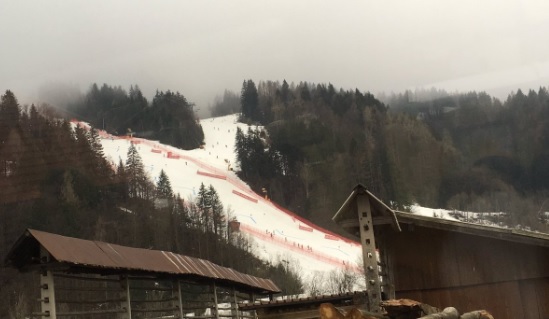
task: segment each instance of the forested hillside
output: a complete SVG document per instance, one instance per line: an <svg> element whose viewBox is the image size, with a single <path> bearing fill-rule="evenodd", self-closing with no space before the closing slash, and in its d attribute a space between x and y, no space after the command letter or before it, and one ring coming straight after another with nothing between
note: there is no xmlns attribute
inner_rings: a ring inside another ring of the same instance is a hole
<svg viewBox="0 0 549 319"><path fill-rule="evenodd" d="M251 246L241 235L227 235L226 221L220 219L224 208L213 187L206 185L195 185L200 189L194 202L185 201L173 192L168 178L162 171L154 184L144 170L143 163L133 144L127 149L128 159L113 167L104 159L102 147L97 132L93 130L88 131L59 118L52 109L44 107L20 107L13 92L7 91L0 99L0 184L0 256L4 259L10 247L26 228L33 228L79 238L98 240L130 246L171 251L210 260L218 264L251 274L271 278L280 284L284 281L289 292L299 292L302 286L297 276L281 265L272 265L255 258L250 250ZM0 317L5 318L17 307L22 307L22 313L30 313L30 306L34 304L31 292L37 288L29 278L16 273L13 269L0 267Z"/></svg>
<svg viewBox="0 0 549 319"><path fill-rule="evenodd" d="M204 135L194 112L192 103L188 102L186 98L178 92L163 91L157 91L151 103L144 97L138 86L131 86L128 92L119 87L103 84L100 88L94 83L87 93L81 98L67 105L69 113L79 119L89 122L94 127L103 129L117 135L132 134L136 136L152 139L184 149L193 149L199 147L204 141Z"/></svg>
<svg viewBox="0 0 549 319"><path fill-rule="evenodd" d="M247 132L237 133L237 151L241 167L241 176L259 192L265 190L271 198L323 226L334 227L330 220L356 183L363 183L375 194L398 209L403 209L413 202L424 206L477 211L501 211L510 214L500 222L513 226L518 224L536 229L547 230L546 217L549 181L549 95L545 88L524 94L519 90L503 103L483 93L449 94L437 91L433 99L412 99L409 93L389 96L384 104L367 92L337 89L332 85L302 83L290 85L286 82L260 82L257 86L251 79L243 83L241 94L241 121L260 124L266 128L258 131L252 124ZM223 100L213 107L217 110L223 107Z"/></svg>

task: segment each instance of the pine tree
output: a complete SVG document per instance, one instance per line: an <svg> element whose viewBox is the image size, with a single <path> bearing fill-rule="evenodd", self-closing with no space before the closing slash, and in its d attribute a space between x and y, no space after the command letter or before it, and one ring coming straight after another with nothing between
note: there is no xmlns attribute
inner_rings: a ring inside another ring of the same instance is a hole
<svg viewBox="0 0 549 319"><path fill-rule="evenodd" d="M203 183L201 183L198 194L197 198L196 203L198 209L198 213L200 214L199 222L201 223L201 229L205 232L211 229L211 220L210 216L211 210L211 203L208 191Z"/></svg>
<svg viewBox="0 0 549 319"><path fill-rule="evenodd" d="M128 149L126 165L125 166L125 171L128 183L128 190L130 198L139 198L137 197L146 198L146 183L148 182L144 171L144 167L140 156L133 142Z"/></svg>
<svg viewBox="0 0 549 319"><path fill-rule="evenodd" d="M243 82L243 86L241 92L241 108L243 117L247 118L253 121L261 122L262 119L259 108L259 101L258 92L254 82L251 79Z"/></svg>
<svg viewBox="0 0 549 319"><path fill-rule="evenodd" d="M121 158L120 157L117 167L115 179L116 182L115 191L116 192L118 197L125 201L126 200L128 199L129 194L129 190L127 176L125 166Z"/></svg>
<svg viewBox="0 0 549 319"><path fill-rule="evenodd" d="M7 90L4 95L0 99L0 143L6 140L10 130L18 124L20 115L20 110L19 105L15 96L10 90Z"/></svg>
<svg viewBox="0 0 549 319"><path fill-rule="evenodd" d="M300 96L302 100L307 102L311 100L311 97L309 89L307 84L305 81L302 86L300 92Z"/></svg>
<svg viewBox="0 0 549 319"><path fill-rule="evenodd" d="M107 180L112 179L112 170L109 164L105 158L103 148L101 141L101 137L96 129L92 127L88 133L88 138L90 145L95 164L94 169L95 174L102 179Z"/></svg>
<svg viewBox="0 0 549 319"><path fill-rule="evenodd" d="M240 127L237 127L235 146L235 150L237 157L237 163L240 167L241 171L245 172L246 171L242 168L247 166L248 160L247 152L246 137Z"/></svg>
<svg viewBox="0 0 549 319"><path fill-rule="evenodd" d="M290 91L288 83L287 84L286 80L283 80L282 86L280 92L280 96L282 103L286 106L288 105L290 97L291 92Z"/></svg>
<svg viewBox="0 0 549 319"><path fill-rule="evenodd" d="M170 181L163 169L162 169L159 176L156 187L156 193L158 198L167 199L172 199L174 195L173 196L173 192Z"/></svg>
<svg viewBox="0 0 549 319"><path fill-rule="evenodd" d="M93 178L97 172L95 165L95 158L94 153L90 144L90 141L86 132L85 129L77 125L74 129L74 133L76 140L77 148L75 154L77 159L78 167L84 172Z"/></svg>
<svg viewBox="0 0 549 319"><path fill-rule="evenodd" d="M211 184L208 189L207 194L211 206L211 210L213 223L213 228L215 235L219 235L223 234L224 226L223 220L224 222L223 206L220 199L218 194L214 187Z"/></svg>

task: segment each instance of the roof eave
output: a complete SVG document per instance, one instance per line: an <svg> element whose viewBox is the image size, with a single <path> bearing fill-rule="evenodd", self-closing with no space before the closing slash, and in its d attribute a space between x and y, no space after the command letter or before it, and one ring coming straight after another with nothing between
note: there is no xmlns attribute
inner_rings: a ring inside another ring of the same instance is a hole
<svg viewBox="0 0 549 319"><path fill-rule="evenodd" d="M493 226L481 225L473 223L463 222L413 214L413 213L396 211L396 213L401 223L410 224L430 228L484 237L540 246L545 247L549 247L549 235L545 234L525 231L508 228L502 228Z"/></svg>
<svg viewBox="0 0 549 319"><path fill-rule="evenodd" d="M373 206L377 206L379 213L388 217L391 219L391 225L395 231L400 232L401 228L399 222L393 209L392 209L370 192L361 184L357 184L351 193L345 201L340 208L332 218L333 221L339 224L341 221L345 220L344 215L351 207L350 207L353 202L356 202L356 197L360 194L366 194L371 202L371 204L373 200Z"/></svg>

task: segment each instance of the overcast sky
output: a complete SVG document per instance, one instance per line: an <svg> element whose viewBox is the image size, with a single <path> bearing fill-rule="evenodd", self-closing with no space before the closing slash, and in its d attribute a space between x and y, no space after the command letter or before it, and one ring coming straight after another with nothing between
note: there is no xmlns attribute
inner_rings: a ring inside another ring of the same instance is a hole
<svg viewBox="0 0 549 319"><path fill-rule="evenodd" d="M526 89L549 85L549 1L522 0L468 1L431 0L327 1L198 0L154 1L0 0L0 90L12 89L23 103L36 102L40 87L57 83L74 86L85 92L92 83L128 86L137 83L150 98L156 89L179 91L204 110L223 89L239 90L244 79L298 82L332 83L337 87L375 92L401 91L408 88L436 86L450 90L484 90L501 95L519 87Z"/></svg>

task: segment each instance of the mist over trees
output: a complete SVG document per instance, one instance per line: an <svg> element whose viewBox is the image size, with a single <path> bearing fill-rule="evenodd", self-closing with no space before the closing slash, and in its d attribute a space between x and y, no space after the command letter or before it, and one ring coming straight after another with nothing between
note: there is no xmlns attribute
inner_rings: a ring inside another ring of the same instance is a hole
<svg viewBox="0 0 549 319"><path fill-rule="evenodd" d="M225 90L222 96L217 96L214 102L214 105L210 108L210 112L212 117L217 117L236 113L240 112L241 107L240 102L240 96L232 91Z"/></svg>
<svg viewBox="0 0 549 319"><path fill-rule="evenodd" d="M237 131L236 150L241 170L239 174L258 192L265 188L273 200L325 227L333 228L332 217L356 183L362 183L383 200L397 209L406 209L407 205L414 203L429 207L478 211L499 211L509 213L498 222L513 226L518 224L540 230L547 230L545 211L549 211L547 200L549 196L549 137L549 96L545 87L525 94L519 90L502 102L482 92L450 93L436 89L384 96L385 104L366 91L337 89L331 84L260 82L256 85L251 79L243 82L241 97L241 118L243 122L260 124L265 127L261 131L250 126L248 132Z"/></svg>
<svg viewBox="0 0 549 319"><path fill-rule="evenodd" d="M157 91L151 103L146 99L137 85L131 86L128 93L120 87L103 84L100 88L97 84L93 84L83 98L75 100L67 105L67 113L80 119L88 122L93 126L118 135L130 134L141 137L152 139L184 149L193 149L199 147L204 141L204 134L194 111L194 105L178 92L166 91Z"/></svg>

